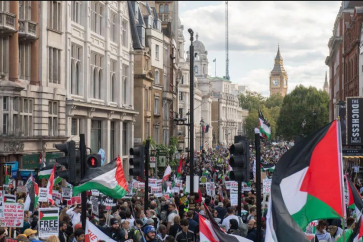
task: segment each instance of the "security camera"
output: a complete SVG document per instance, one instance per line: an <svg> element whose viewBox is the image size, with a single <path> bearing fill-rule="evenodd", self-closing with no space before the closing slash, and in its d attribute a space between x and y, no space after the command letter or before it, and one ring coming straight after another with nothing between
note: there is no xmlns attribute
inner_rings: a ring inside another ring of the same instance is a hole
<svg viewBox="0 0 363 242"><path fill-rule="evenodd" d="M192 34L194 33L192 29L190 28L189 27L188 31L191 35Z"/></svg>

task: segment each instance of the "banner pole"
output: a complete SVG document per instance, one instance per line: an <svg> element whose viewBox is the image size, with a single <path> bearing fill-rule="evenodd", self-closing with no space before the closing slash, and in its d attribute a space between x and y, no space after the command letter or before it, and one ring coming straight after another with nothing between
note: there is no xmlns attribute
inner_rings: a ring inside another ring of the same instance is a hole
<svg viewBox="0 0 363 242"><path fill-rule="evenodd" d="M340 161L339 168L340 166L340 171L341 189L342 206L343 218L343 225L342 225L344 229L343 230L343 241L345 241L345 226L346 214L346 210L344 188L344 176L343 165L342 146L341 127L340 121L340 117L338 116L336 120L337 124L338 143L339 155Z"/></svg>

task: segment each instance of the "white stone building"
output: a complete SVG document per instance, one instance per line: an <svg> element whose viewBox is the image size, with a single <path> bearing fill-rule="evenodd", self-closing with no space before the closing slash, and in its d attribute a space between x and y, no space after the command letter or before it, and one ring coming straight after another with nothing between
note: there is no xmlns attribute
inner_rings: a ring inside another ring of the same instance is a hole
<svg viewBox="0 0 363 242"><path fill-rule="evenodd" d="M133 63L132 45L129 20L129 7L127 1L66 1L65 6L65 27L64 32L65 42L64 46L65 60L64 71L65 75L67 95L66 106L66 135L76 140L79 134L84 133L86 138L86 145L92 149L92 153L97 153L100 148L105 149L107 161L110 161L120 155L123 160L124 169L128 171L128 150L133 144L135 116L139 113L134 110L133 89L134 85L133 72L134 68Z"/></svg>

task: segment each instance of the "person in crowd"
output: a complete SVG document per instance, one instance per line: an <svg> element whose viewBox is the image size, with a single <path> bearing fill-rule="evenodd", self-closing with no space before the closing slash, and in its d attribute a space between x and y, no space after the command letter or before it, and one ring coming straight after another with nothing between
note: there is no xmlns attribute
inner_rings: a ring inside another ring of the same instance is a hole
<svg viewBox="0 0 363 242"><path fill-rule="evenodd" d="M238 223L238 218L235 214L234 216L235 210L233 207L230 207L227 209L228 215L227 217L223 219L222 225L225 226L227 232L229 230L230 220L231 219L235 219Z"/></svg>
<svg viewBox="0 0 363 242"><path fill-rule="evenodd" d="M16 238L18 242L29 242L29 241L26 235L24 234L19 234Z"/></svg>
<svg viewBox="0 0 363 242"><path fill-rule="evenodd" d="M215 221L219 224L221 223L221 219L219 218L218 217L218 211L215 209L210 209L212 215Z"/></svg>
<svg viewBox="0 0 363 242"><path fill-rule="evenodd" d="M324 240L328 242L331 242L331 234L326 231L327 227L327 224L325 220L320 220L319 219L318 224L316 227L316 237L318 241L322 241Z"/></svg>
<svg viewBox="0 0 363 242"><path fill-rule="evenodd" d="M59 240L61 242L67 242L68 240L68 236L66 232L67 230L67 225L64 221L60 221L59 224L59 236L58 234Z"/></svg>
<svg viewBox="0 0 363 242"><path fill-rule="evenodd" d="M195 227L194 232L195 238L195 242L200 242L200 234L199 225Z"/></svg>
<svg viewBox="0 0 363 242"><path fill-rule="evenodd" d="M130 230L128 238L133 240L133 242L142 242L143 238L143 234L141 228L143 224L141 220L137 219L136 218L133 228Z"/></svg>
<svg viewBox="0 0 363 242"><path fill-rule="evenodd" d="M0 227L0 242L5 242L6 232L5 228Z"/></svg>
<svg viewBox="0 0 363 242"><path fill-rule="evenodd" d="M24 232L24 233L27 237L29 240L30 241L35 242L39 242L41 241L37 238L36 233L37 235L37 230L27 229Z"/></svg>
<svg viewBox="0 0 363 242"><path fill-rule="evenodd" d="M175 239L176 234L183 229L181 228L180 224L180 220L181 220L179 215L178 215L174 217L174 224L170 227L169 234L170 235L174 237Z"/></svg>
<svg viewBox="0 0 363 242"><path fill-rule="evenodd" d="M245 238L252 240L253 242L257 242L257 228L256 221L254 219L250 219L248 222L248 230L247 237Z"/></svg>
<svg viewBox="0 0 363 242"><path fill-rule="evenodd" d="M193 210L189 210L187 213L187 219L189 223L189 229L192 231L194 231L195 227L199 225L198 224L193 218L194 218L194 212Z"/></svg>
<svg viewBox="0 0 363 242"><path fill-rule="evenodd" d="M124 238L122 231L121 231L119 223L117 219L115 218L111 218L110 221L111 227L100 227L98 226L99 229L106 234L106 235L114 240L118 241L122 241L122 238Z"/></svg>
<svg viewBox="0 0 363 242"><path fill-rule="evenodd" d="M252 219L256 220L257 210L255 206L251 206L253 207L250 207L249 212L249 214L247 218L247 222Z"/></svg>
<svg viewBox="0 0 363 242"><path fill-rule="evenodd" d="M178 232L176 235L176 241L179 242L195 242L195 237L194 232L193 232L187 228L189 228L189 223L187 219L182 219L181 222L182 231Z"/></svg>
<svg viewBox="0 0 363 242"><path fill-rule="evenodd" d="M47 242L60 242L60 241L57 236L53 235L51 237L50 235L47 239Z"/></svg>
<svg viewBox="0 0 363 242"><path fill-rule="evenodd" d="M81 222L81 212L82 208L81 205L76 203L75 206L69 209L67 209L66 214L70 216L73 227L76 223L77 224Z"/></svg>
<svg viewBox="0 0 363 242"><path fill-rule="evenodd" d="M161 241L164 241L167 235L166 228L166 226L164 225L160 225L158 229L158 233L157 235Z"/></svg>
<svg viewBox="0 0 363 242"><path fill-rule="evenodd" d="M132 226L134 224L135 218L133 218L132 213L130 210L127 210L126 213L126 219Z"/></svg>
<svg viewBox="0 0 363 242"><path fill-rule="evenodd" d="M175 242L175 240L174 236L169 235L165 238L164 242Z"/></svg>
<svg viewBox="0 0 363 242"><path fill-rule="evenodd" d="M80 229L76 229L78 230L75 230L74 235L74 237L72 242L84 242L85 237L85 233L84 230Z"/></svg>
<svg viewBox="0 0 363 242"><path fill-rule="evenodd" d="M169 203L169 210L170 214L168 216L167 223L168 221L167 226L167 231L170 231L170 227L174 224L174 217L178 215L178 212L177 212L175 204L171 203L170 205Z"/></svg>
<svg viewBox="0 0 363 242"><path fill-rule="evenodd" d="M145 240L148 242L161 242L161 240L156 236L156 232L155 228L151 225L149 225L144 228L144 232Z"/></svg>
<svg viewBox="0 0 363 242"><path fill-rule="evenodd" d="M221 221L222 221L227 213L227 209L224 206L222 202L219 202L217 207L214 209L216 210L218 215L217 216L220 220Z"/></svg>
<svg viewBox="0 0 363 242"><path fill-rule="evenodd" d="M230 219L229 222L230 222L229 229L227 233L230 234L240 235L240 230L238 228L238 223L236 219Z"/></svg>

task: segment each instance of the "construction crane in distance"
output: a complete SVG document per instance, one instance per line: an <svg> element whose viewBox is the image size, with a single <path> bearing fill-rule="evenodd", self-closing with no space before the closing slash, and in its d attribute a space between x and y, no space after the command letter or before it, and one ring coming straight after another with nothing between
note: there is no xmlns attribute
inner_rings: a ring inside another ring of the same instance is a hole
<svg viewBox="0 0 363 242"><path fill-rule="evenodd" d="M225 1L225 26L226 44L225 42L226 48L226 72L225 79L230 80L229 71L229 52L228 29L228 1Z"/></svg>

